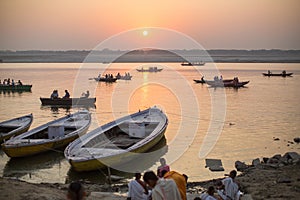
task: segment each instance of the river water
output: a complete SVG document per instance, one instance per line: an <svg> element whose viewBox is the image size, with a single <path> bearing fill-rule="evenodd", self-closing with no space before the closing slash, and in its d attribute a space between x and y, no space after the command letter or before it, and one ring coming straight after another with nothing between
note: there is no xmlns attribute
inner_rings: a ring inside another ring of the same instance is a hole
<svg viewBox="0 0 300 200"><path fill-rule="evenodd" d="M205 166L205 158L221 159L226 173L234 168L234 162L238 160L249 162L254 158L292 151L300 152L300 145L288 143L295 137L299 137L300 127L300 108L299 104L300 72L300 64L263 63L209 63L202 67L183 67L178 63L162 63L150 64L138 63L90 64L70 63L0 63L0 79L10 78L34 85L31 92L16 93L0 92L0 121L31 113L35 116L31 129L82 108L62 108L42 106L38 97L49 97L54 88L59 91L60 97L64 94L63 90L68 89L72 96L77 97L84 91L89 90L92 96L97 97L96 106L88 108L92 114L93 120L90 130L119 117L156 105L166 113L169 119L169 124L165 134L166 142L158 145L167 147L145 170L149 169L156 170L161 156L166 158L172 169L188 175L190 181L199 181L223 176L224 172L210 172ZM30 157L17 159L10 159L0 149L0 175L4 177L15 177L30 182L58 182L63 183L78 179L83 179L95 182L103 183L106 171L102 170L86 173L78 173L73 171L63 155L63 150L58 150ZM251 80L247 87L236 89L211 88L206 85L194 83L193 79L200 79L202 73L208 80L212 78L211 69L216 67L225 79L238 76L241 81ZM117 74L119 72L123 74L129 71L133 77L131 81L125 81L119 80L112 84L98 83L90 78L107 73ZM274 73L283 70L294 73L293 77L264 77L261 73L271 69ZM141 73L134 69L140 67L155 66L165 68L160 73ZM132 174L114 170L114 174L130 178ZM137 166L143 160L135 160Z"/></svg>

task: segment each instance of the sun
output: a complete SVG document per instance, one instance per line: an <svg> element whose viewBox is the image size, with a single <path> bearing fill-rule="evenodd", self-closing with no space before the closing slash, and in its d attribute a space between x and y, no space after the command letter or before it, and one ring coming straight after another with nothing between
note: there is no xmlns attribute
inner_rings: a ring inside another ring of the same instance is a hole
<svg viewBox="0 0 300 200"><path fill-rule="evenodd" d="M148 31L146 30L143 31L143 36L147 36L148 35Z"/></svg>

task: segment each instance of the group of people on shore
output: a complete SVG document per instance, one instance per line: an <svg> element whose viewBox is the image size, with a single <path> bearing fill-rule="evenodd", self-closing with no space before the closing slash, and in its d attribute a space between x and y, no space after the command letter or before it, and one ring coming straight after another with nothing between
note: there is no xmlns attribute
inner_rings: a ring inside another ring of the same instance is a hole
<svg viewBox="0 0 300 200"><path fill-rule="evenodd" d="M9 77L8 79L4 79L3 82L0 80L0 85L9 85L13 86L18 85L23 85L23 84L19 79L16 83L13 78L12 81Z"/></svg>
<svg viewBox="0 0 300 200"><path fill-rule="evenodd" d="M52 99L56 99L60 98L58 92L58 90L53 90L53 91L50 97ZM84 92L81 94L81 98L88 98L90 94L88 89L85 94L85 92ZM65 90L65 95L61 98L66 99L70 98L70 94L68 90Z"/></svg>
<svg viewBox="0 0 300 200"><path fill-rule="evenodd" d="M141 181L142 175L141 173L135 173L135 179L129 182L128 187L128 191L127 200L187 200L187 194L186 192L188 176L184 174L179 173L175 171L170 171L170 166L166 164L166 160L162 157L160 160L161 165L157 168L157 172L151 171L145 172ZM237 173L234 169L230 173L227 178L217 182L215 186L209 186L206 192L201 194L199 197L194 198L194 200L240 200L240 194L239 187L235 180ZM73 199L80 200L84 199L85 193L83 186L78 182L74 182L70 184L68 192L68 199L73 200Z"/></svg>

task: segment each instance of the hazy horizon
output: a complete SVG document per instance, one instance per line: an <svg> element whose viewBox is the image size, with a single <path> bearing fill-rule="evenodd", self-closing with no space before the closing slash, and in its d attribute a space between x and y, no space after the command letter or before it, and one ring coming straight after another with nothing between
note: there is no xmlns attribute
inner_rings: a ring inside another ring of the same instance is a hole
<svg viewBox="0 0 300 200"><path fill-rule="evenodd" d="M176 31L190 37L202 45L204 49L240 49L244 50L267 49L295 50L300 49L300 27L298 23L300 16L298 9L300 4L299 0L247 0L243 1L235 0L224 1L216 0L192 0L188 2L181 0L175 2L170 0L162 1L155 0L151 1L120 1L116 0L108 1L99 1L91 0L83 1L51 0L39 1L33 0L21 1L1 0L0 5L0 22L1 26L0 45L0 50L91 50L100 43L117 34L142 27L146 30L150 27L158 27ZM126 49L126 46L119 49Z"/></svg>

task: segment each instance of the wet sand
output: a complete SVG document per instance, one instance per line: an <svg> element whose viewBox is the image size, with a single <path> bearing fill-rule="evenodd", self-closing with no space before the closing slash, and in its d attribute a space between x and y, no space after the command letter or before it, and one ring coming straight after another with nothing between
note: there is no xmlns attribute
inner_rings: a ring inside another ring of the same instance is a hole
<svg viewBox="0 0 300 200"><path fill-rule="evenodd" d="M298 160L294 158L292 161L285 164L279 163L258 164L256 167L250 166L241 173L236 179L240 186L242 192L247 195L247 199L273 199L281 200L286 199L299 199L300 193L300 161L298 156ZM0 178L0 199L12 199L17 200L26 199L30 200L39 199L66 199L68 184L54 184L46 183L34 184L14 179ZM122 183L114 184L110 187L107 185L99 185L85 182L84 185L87 195L87 199L126 199L127 183ZM215 183L217 179L199 182L189 182L188 187L189 199L192 199L197 196L207 188Z"/></svg>

